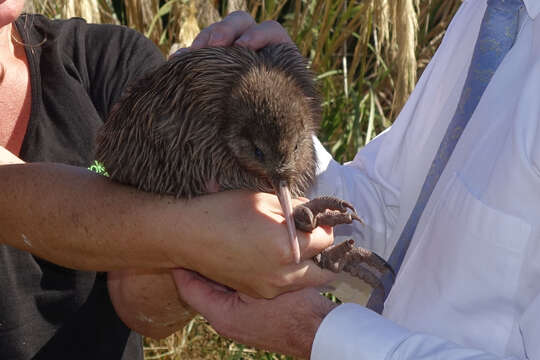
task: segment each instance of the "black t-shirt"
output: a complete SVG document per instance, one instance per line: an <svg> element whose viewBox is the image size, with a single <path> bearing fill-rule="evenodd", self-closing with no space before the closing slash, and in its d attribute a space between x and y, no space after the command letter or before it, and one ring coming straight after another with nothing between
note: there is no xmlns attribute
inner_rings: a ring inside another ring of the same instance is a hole
<svg viewBox="0 0 540 360"><path fill-rule="evenodd" d="M149 69L162 63L164 59L154 44L135 31L120 26L87 24L83 19L51 20L39 15L22 15L16 22L17 28L23 37L31 71L32 105L30 118L20 155L26 162L47 161L87 167L92 160L92 151L95 135L111 108L127 84ZM140 336L130 331L115 314L108 293L104 274L71 270L49 263L30 254L5 245L0 245L0 359L142 359L142 349Z"/></svg>

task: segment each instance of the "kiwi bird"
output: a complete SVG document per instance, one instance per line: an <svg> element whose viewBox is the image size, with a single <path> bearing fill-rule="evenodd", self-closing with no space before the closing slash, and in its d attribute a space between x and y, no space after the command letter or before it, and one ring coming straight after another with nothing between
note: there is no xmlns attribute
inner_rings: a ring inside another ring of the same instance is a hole
<svg viewBox="0 0 540 360"><path fill-rule="evenodd" d="M312 72L308 68L305 60L292 44L270 45L256 52L242 47L227 47L205 48L174 56L161 66L145 75L129 87L112 111L97 137L96 159L104 164L111 178L149 192L173 195L180 198L190 198L211 192L235 189L246 189L277 194L284 212L295 261L301 261L295 224L302 230L310 231L319 225L332 225L359 220L353 207L345 201L329 197L315 199L303 206L292 209L291 196L302 196L314 180L316 161L313 141L321 120L321 103ZM342 270L344 262L350 263L350 256L339 253L328 261L318 262L335 271Z"/></svg>
<svg viewBox="0 0 540 360"><path fill-rule="evenodd" d="M295 259L300 260L292 213L291 196L301 196L313 180L315 169L313 138L320 124L320 101L313 77L304 59L293 45L283 44L264 48L259 53L240 47L207 48L172 57L167 63L146 75L130 87L113 109L97 138L96 158L104 164L111 177L120 182L136 186L142 190L188 198L214 191L242 189L277 193L287 221Z"/></svg>

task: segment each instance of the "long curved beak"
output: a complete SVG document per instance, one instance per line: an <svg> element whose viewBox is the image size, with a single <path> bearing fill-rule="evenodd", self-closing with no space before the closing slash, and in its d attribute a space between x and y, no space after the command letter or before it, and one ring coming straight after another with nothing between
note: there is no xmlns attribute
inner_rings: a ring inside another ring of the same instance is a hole
<svg viewBox="0 0 540 360"><path fill-rule="evenodd" d="M274 185L276 193L285 216L286 223L289 237L294 258L296 264L300 264L300 250L299 245L293 214L292 202L289 187L287 182L283 180L275 181Z"/></svg>

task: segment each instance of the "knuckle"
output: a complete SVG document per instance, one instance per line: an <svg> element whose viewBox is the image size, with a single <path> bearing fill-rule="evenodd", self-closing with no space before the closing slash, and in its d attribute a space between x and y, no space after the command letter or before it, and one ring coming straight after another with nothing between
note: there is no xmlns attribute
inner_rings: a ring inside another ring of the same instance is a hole
<svg viewBox="0 0 540 360"><path fill-rule="evenodd" d="M286 265L290 264L294 261L292 249L289 243L287 242L288 243L283 243L278 246L277 249L277 260L279 265Z"/></svg>
<svg viewBox="0 0 540 360"><path fill-rule="evenodd" d="M277 293L278 291L283 289L287 287L289 284L285 277L281 276L278 276L273 279L273 284L275 289L274 293Z"/></svg>
<svg viewBox="0 0 540 360"><path fill-rule="evenodd" d="M214 25L211 25L201 30L200 33L195 37L197 38L205 36L209 34L213 26Z"/></svg>
<svg viewBox="0 0 540 360"><path fill-rule="evenodd" d="M206 33L209 33L207 32L211 30L210 29L215 25L213 24L211 25L210 25L204 28L200 31L199 35Z"/></svg>
<svg viewBox="0 0 540 360"><path fill-rule="evenodd" d="M267 20L262 22L258 28L258 30L262 32L271 39L273 43L292 42L289 35L285 29L284 29L280 23L275 20Z"/></svg>
<svg viewBox="0 0 540 360"><path fill-rule="evenodd" d="M271 299L279 295L279 293L276 289L268 288L267 289L263 289L259 295L266 299Z"/></svg>
<svg viewBox="0 0 540 360"><path fill-rule="evenodd" d="M230 35L233 31L231 25L226 22L222 21L212 25L208 28L211 34L212 33L221 33L226 35Z"/></svg>
<svg viewBox="0 0 540 360"><path fill-rule="evenodd" d="M229 18L240 17L248 19L253 20L252 16L248 13L245 11L241 10L237 10L232 12L225 18L227 19Z"/></svg>
<svg viewBox="0 0 540 360"><path fill-rule="evenodd" d="M275 20L266 20L262 22L261 25L268 27L277 28L282 28L280 24L280 23Z"/></svg>
<svg viewBox="0 0 540 360"><path fill-rule="evenodd" d="M279 295L287 290L289 283L284 275L277 274L273 274L267 277L264 281L260 281L258 288L254 292L257 296L267 299L271 299Z"/></svg>
<svg viewBox="0 0 540 360"><path fill-rule="evenodd" d="M206 37L207 37L209 32L209 28L204 28L206 29L201 30L199 34L193 39L191 47L192 46L198 46L203 45L204 42Z"/></svg>
<svg viewBox="0 0 540 360"><path fill-rule="evenodd" d="M269 280L265 280L267 281L259 281L258 285L253 288L253 293L249 295L256 298L260 297L267 299L272 297L272 296L275 291L273 288L273 286Z"/></svg>
<svg viewBox="0 0 540 360"><path fill-rule="evenodd" d="M320 227L316 227L312 233L307 235L310 237L310 242L317 244L320 248L324 249L333 244L334 242L333 231L333 227L325 227L327 228Z"/></svg>
<svg viewBox="0 0 540 360"><path fill-rule="evenodd" d="M270 285L266 287L262 290L260 295L265 298L267 299L271 299L277 296L283 292L285 287L286 287L286 283L284 279L280 276L276 276L270 280Z"/></svg>

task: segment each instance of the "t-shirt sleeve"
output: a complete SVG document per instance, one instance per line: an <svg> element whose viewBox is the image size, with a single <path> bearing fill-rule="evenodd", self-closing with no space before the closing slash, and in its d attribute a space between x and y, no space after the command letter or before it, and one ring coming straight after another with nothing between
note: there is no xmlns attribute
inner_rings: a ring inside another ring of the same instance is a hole
<svg viewBox="0 0 540 360"><path fill-rule="evenodd" d="M150 40L135 30L122 26L115 25L93 24L88 24L84 37L89 86L88 91L96 107L103 119L105 119L111 108L118 100L123 91L129 83L136 79L147 71L163 63L166 60L156 45Z"/></svg>

